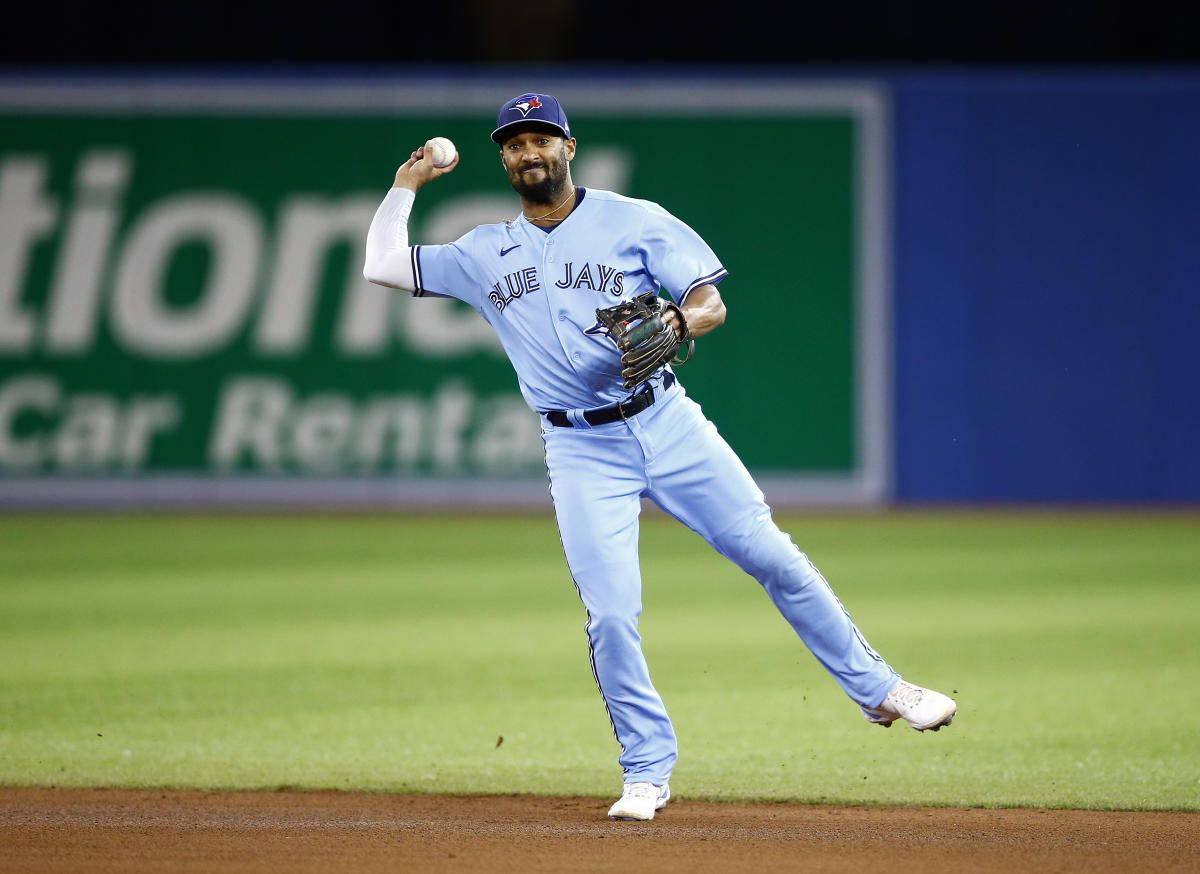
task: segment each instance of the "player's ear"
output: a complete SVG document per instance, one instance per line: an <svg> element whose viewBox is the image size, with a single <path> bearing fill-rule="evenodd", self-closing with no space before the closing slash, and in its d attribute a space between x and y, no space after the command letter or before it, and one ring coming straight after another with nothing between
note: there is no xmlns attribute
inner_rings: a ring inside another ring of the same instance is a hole
<svg viewBox="0 0 1200 874"><path fill-rule="evenodd" d="M572 160L576 151L577 142L575 138L570 138L565 141L564 150L568 161Z"/></svg>

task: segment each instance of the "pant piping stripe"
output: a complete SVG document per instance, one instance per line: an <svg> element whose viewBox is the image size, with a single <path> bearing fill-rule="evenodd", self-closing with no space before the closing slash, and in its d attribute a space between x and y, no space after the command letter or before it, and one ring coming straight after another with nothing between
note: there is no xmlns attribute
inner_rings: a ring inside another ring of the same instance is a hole
<svg viewBox="0 0 1200 874"><path fill-rule="evenodd" d="M886 662L867 642L855 624L850 613L845 607L823 575L811 560L805 556L806 560L821 582L824 585L849 621L852 629L857 639L872 659L881 664L887 666Z"/></svg>
<svg viewBox="0 0 1200 874"><path fill-rule="evenodd" d="M585 633L588 640L589 660L596 685L599 692L615 738L622 750L622 755L626 754L626 749L619 736L612 713L607 702L607 698L600 682L596 663L594 645L591 634L592 616L584 603L585 611L588 617L585 627ZM578 585L572 574L572 579L582 604L583 599Z"/></svg>

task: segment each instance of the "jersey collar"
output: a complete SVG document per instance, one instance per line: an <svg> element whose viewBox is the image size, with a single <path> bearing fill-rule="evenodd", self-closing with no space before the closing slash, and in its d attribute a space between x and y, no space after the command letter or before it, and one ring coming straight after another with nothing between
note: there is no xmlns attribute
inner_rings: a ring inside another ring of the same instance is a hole
<svg viewBox="0 0 1200 874"><path fill-rule="evenodd" d="M573 216L583 202L586 194L586 189L581 186L576 186L576 199L571 211L566 217L549 227L543 227L535 224L527 219L522 212L518 217L518 221L526 224L532 228L547 234L551 233L560 227Z"/></svg>

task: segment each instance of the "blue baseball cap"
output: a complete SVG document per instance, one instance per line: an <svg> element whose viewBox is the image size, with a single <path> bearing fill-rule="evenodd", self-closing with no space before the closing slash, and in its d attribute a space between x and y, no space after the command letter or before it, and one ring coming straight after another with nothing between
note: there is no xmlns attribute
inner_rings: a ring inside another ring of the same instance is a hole
<svg viewBox="0 0 1200 874"><path fill-rule="evenodd" d="M540 93L525 93L506 102L498 112L497 127L491 134L491 139L499 145L508 136L507 131L519 125L529 123L539 123L548 125L560 131L565 138L570 139L571 135L568 120L557 99L551 95Z"/></svg>

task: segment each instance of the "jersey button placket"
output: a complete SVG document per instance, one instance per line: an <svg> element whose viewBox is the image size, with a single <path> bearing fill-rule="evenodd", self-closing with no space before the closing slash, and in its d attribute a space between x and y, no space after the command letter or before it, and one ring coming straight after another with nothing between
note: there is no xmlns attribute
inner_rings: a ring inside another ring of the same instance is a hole
<svg viewBox="0 0 1200 874"><path fill-rule="evenodd" d="M554 272L549 265L553 263L554 238L548 238L543 249L543 274L548 303L558 308L558 326L552 318L551 323L564 354L574 370L578 370L577 365L582 363L583 355L577 351L572 353L568 350L578 342L569 319L569 311L566 305L566 300L559 300L558 295L566 293L556 285Z"/></svg>

